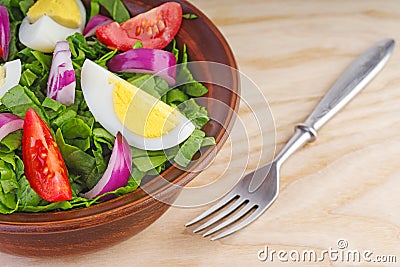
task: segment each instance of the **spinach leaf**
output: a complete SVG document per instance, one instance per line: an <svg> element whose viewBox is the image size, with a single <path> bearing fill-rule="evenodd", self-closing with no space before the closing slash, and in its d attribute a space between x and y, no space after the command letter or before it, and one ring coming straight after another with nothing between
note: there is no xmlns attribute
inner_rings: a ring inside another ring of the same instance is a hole
<svg viewBox="0 0 400 267"><path fill-rule="evenodd" d="M183 46L182 55L182 64L181 64L177 74L177 80L179 84L183 84L180 87L184 92L190 96L194 97L198 97L202 96L208 92L208 89L201 83L197 81L196 80L193 76L187 65L188 59L188 57L186 49L186 45Z"/></svg>
<svg viewBox="0 0 400 267"><path fill-rule="evenodd" d="M105 68L107 68L106 65L107 61L111 59L118 51L119 50L115 49L111 51L106 54L100 58L95 60L94 62L99 65Z"/></svg>
<svg viewBox="0 0 400 267"><path fill-rule="evenodd" d="M21 11L24 16L26 16L26 14L29 9L34 3L34 1L32 0L20 0L19 2L19 6Z"/></svg>
<svg viewBox="0 0 400 267"><path fill-rule="evenodd" d="M0 159L7 163L11 165L14 170L15 170L17 166L16 165L15 159L16 157L14 151L12 151L7 153L1 152L0 153Z"/></svg>
<svg viewBox="0 0 400 267"><path fill-rule="evenodd" d="M47 72L49 71L52 59L53 58L49 55L44 54L44 53L39 51L33 50L31 53L37 61L38 62L41 64L43 71Z"/></svg>
<svg viewBox="0 0 400 267"><path fill-rule="evenodd" d="M94 156L96 164L97 171L100 173L104 173L107 167L107 161L105 157L103 155L103 148L101 144L98 140L94 139L95 150L94 148L92 151L92 152Z"/></svg>
<svg viewBox="0 0 400 267"><path fill-rule="evenodd" d="M160 98L160 94L156 89L154 76L151 74L143 74L141 75L136 75L128 79L127 81L151 95L157 98Z"/></svg>
<svg viewBox="0 0 400 267"><path fill-rule="evenodd" d="M29 69L27 69L23 71L21 75L20 84L23 86L29 87L35 82L38 77L38 76Z"/></svg>
<svg viewBox="0 0 400 267"><path fill-rule="evenodd" d="M46 202L41 198L40 198L38 194L32 189L25 175L22 175L18 181L19 185L19 189L17 191L17 197L19 204L19 210L22 211L26 211L25 207L30 206L37 206L44 202Z"/></svg>
<svg viewBox="0 0 400 267"><path fill-rule="evenodd" d="M113 19L114 20L120 23L125 21L129 19L130 18L130 14L121 0L116 0L112 1L106 0L98 0L99 4L104 7Z"/></svg>
<svg viewBox="0 0 400 267"><path fill-rule="evenodd" d="M178 106L179 104L188 100L188 96L182 91L178 89L173 89L167 92L166 103L169 105L174 106Z"/></svg>
<svg viewBox="0 0 400 267"><path fill-rule="evenodd" d="M0 153L9 153L15 150L20 147L22 138L22 130L18 130L9 134L0 141Z"/></svg>
<svg viewBox="0 0 400 267"><path fill-rule="evenodd" d="M183 14L182 17L182 18L187 19L191 20L189 19L195 19L199 17L195 14L189 13L185 13L187 14Z"/></svg>
<svg viewBox="0 0 400 267"><path fill-rule="evenodd" d="M48 119L47 115L35 94L31 91L25 87L18 85L9 90L1 99L1 102L14 114L22 118L25 118L25 114L27 110L31 108L35 110L41 118L43 118L47 123Z"/></svg>
<svg viewBox="0 0 400 267"><path fill-rule="evenodd" d="M19 186L18 189L15 190L18 203L18 210L21 211L25 211L25 207L30 206L36 206L46 204L47 202L38 196L38 195L31 187L29 183L29 182L24 174L24 166L22 160L18 157L16 155L16 166L15 171Z"/></svg>
<svg viewBox="0 0 400 267"><path fill-rule="evenodd" d="M185 167L189 164L192 159L194 155L200 148L202 144L205 134L203 131L196 129L192 134L181 146L177 154L174 158L175 162L184 167Z"/></svg>
<svg viewBox="0 0 400 267"><path fill-rule="evenodd" d="M7 163L0 159L0 212L6 214L14 212L18 207L17 200L13 190L18 189L18 184L16 178L15 172L13 170L11 165Z"/></svg>
<svg viewBox="0 0 400 267"><path fill-rule="evenodd" d="M106 144L109 149L112 150L115 139L116 138L103 128L94 128L93 131L93 135L94 141Z"/></svg>
<svg viewBox="0 0 400 267"><path fill-rule="evenodd" d="M42 103L42 106L45 110L50 120L52 120L58 116L64 111L65 111L66 108L67 107L62 104L58 102L57 101L46 97Z"/></svg>
<svg viewBox="0 0 400 267"><path fill-rule="evenodd" d="M94 186L98 181L101 177L97 171L96 166L96 162L95 158L86 153L79 148L68 144L65 141L62 134L61 129L58 129L56 133L56 141L68 169L69 173L80 176L87 184L89 188Z"/></svg>
<svg viewBox="0 0 400 267"><path fill-rule="evenodd" d="M61 202L56 202L50 203L43 205L26 205L19 208L19 211L28 212L41 212L59 210L66 210L70 209L74 207L69 201L59 201Z"/></svg>
<svg viewBox="0 0 400 267"><path fill-rule="evenodd" d="M90 3L90 15L89 19L90 19L94 16L98 14L99 14L100 8L99 1L97 0L91 0Z"/></svg>
<svg viewBox="0 0 400 267"><path fill-rule="evenodd" d="M213 137L205 137L202 142L201 147L212 146L216 144L215 138Z"/></svg>
<svg viewBox="0 0 400 267"><path fill-rule="evenodd" d="M176 62L179 62L179 49L177 49L177 46L176 39L173 39L171 51L171 53L175 56Z"/></svg>
<svg viewBox="0 0 400 267"><path fill-rule="evenodd" d="M0 160L0 184L2 188L4 193L9 193L14 191L12 190L18 189L18 185L15 173L12 167L12 165L2 160Z"/></svg>
<svg viewBox="0 0 400 267"><path fill-rule="evenodd" d="M182 113L194 124L197 129L201 129L209 120L208 113L206 108L197 104L193 98L192 98L185 102L181 105L179 107Z"/></svg>
<svg viewBox="0 0 400 267"><path fill-rule="evenodd" d="M139 171L146 172L147 172L163 164L167 161L167 157L165 155L162 155L158 156L153 156L151 157L147 156L141 157L137 157L132 159L133 164L137 167Z"/></svg>
<svg viewBox="0 0 400 267"><path fill-rule="evenodd" d="M18 51L17 45L18 41L17 34L17 29L20 23L20 21L14 21L10 22L10 37L9 51L9 55L8 60L10 61L15 59L17 55Z"/></svg>
<svg viewBox="0 0 400 267"><path fill-rule="evenodd" d="M85 59L88 58L92 60L95 60L109 52L109 50L106 46L96 39L92 41L87 41L83 35L79 33L75 33L75 34L68 36L67 39L68 40L71 52L71 56L73 63L74 68L80 70L82 66Z"/></svg>
<svg viewBox="0 0 400 267"><path fill-rule="evenodd" d="M60 128L63 136L66 143L79 148L83 151L85 151L90 148L90 137L92 133L91 129L89 127L82 119L76 118L71 118L63 123Z"/></svg>
<svg viewBox="0 0 400 267"><path fill-rule="evenodd" d="M141 41L139 40L137 40L133 46L132 48L135 49L139 48L143 48L143 45Z"/></svg>
<svg viewBox="0 0 400 267"><path fill-rule="evenodd" d="M62 112L55 118L51 121L51 125L56 129L60 127L66 121L77 116L77 112L72 109L66 109L66 110Z"/></svg>

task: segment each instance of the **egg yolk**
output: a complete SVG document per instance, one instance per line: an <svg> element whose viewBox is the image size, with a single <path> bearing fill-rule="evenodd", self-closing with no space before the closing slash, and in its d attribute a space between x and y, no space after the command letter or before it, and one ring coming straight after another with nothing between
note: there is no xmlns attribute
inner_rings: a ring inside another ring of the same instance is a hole
<svg viewBox="0 0 400 267"><path fill-rule="evenodd" d="M148 138L155 138L160 137L168 133L178 125L178 119L174 108L168 105L156 98L126 81L117 81L111 78L110 82L114 83L113 96L113 104L116 115L124 126L135 134Z"/></svg>
<svg viewBox="0 0 400 267"><path fill-rule="evenodd" d="M5 82L6 75L5 72L5 68L0 66L0 88Z"/></svg>
<svg viewBox="0 0 400 267"><path fill-rule="evenodd" d="M43 16L46 15L50 17L55 21L61 25L70 28L78 28L82 23L82 19L80 10L78 4L75 0L39 0L28 10L27 15L31 23L34 23L38 20Z"/></svg>

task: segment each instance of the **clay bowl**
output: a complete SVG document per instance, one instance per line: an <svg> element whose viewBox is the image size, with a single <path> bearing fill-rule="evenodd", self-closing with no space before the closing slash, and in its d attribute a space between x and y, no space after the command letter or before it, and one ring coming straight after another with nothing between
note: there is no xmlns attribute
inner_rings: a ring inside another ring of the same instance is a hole
<svg viewBox="0 0 400 267"><path fill-rule="evenodd" d="M134 192L128 194L91 207L68 211L41 213L16 213L9 215L0 215L0 251L12 254L28 257L49 257L80 254L102 249L118 243L130 238L147 227L160 217L171 206L165 203L172 203L177 197L180 191L178 186L184 186L198 174L190 171L184 171L172 166L162 173L163 178L155 177ZM182 46L186 42L191 61L209 61L222 63L237 68L232 52L223 36L207 17L192 5L183 0L179 0L184 12L197 14L200 18L193 20L184 20L182 27L177 37L178 45ZM228 71L222 74L230 89L211 84L207 84L209 90L208 98L220 101L231 108L222 110L209 103L205 103L208 107L209 113L215 120L210 121L204 128L208 135L215 137L217 143L216 150L220 148L227 138L226 131L231 128L234 120L234 111L237 110L239 100L237 96L239 88L237 76L235 72ZM134 15L165 2L160 0L130 0L125 2L130 11ZM208 148L199 157L195 164L191 168L205 166L211 161L214 154L210 152L216 148ZM214 73L205 67L204 74L213 77Z"/></svg>

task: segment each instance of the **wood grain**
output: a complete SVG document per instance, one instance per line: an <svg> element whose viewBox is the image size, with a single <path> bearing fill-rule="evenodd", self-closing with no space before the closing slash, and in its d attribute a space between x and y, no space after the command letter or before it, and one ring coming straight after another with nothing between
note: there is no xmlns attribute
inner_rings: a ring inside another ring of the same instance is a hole
<svg viewBox="0 0 400 267"><path fill-rule="evenodd" d="M400 51L397 46L387 66L352 103L321 130L318 140L292 156L283 167L280 196L273 206L253 224L238 233L220 241L213 242L191 233L191 229L185 229L182 225L209 206L192 209L172 208L144 232L117 246L90 255L49 260L23 258L0 254L1 266L151 266L155 265L244 266L263 264L257 258L257 252L267 245L272 249L298 250L313 249L319 251L335 246L338 239L343 238L348 241L350 249L369 249L376 255L397 255L398 266L400 261L400 98ZM233 48L241 71L253 79L269 102L276 124L277 149L281 148L292 133L294 124L303 120L330 86L356 56L378 40L388 37L400 40L400 6L397 0L336 1L298 0L250 0L246 1L230 0L193 0L220 28ZM262 146L253 141L249 147L239 140L239 153L231 154L233 143L228 142L211 167L194 180L191 186L206 184L216 179L227 166L228 161L233 160L226 174L244 167L235 165L252 150L246 169L250 170L257 166L261 151L272 150L270 146ZM327 261L320 263L296 264L300 266L346 266L350 264ZM238 114L243 118L250 118L249 110L242 106ZM248 134L255 137L259 131L249 124ZM396 266L396 264L382 264L375 263L367 266ZM260 99L248 99L257 108ZM269 129L263 129L263 135L271 134ZM275 262L274 266L291 265ZM266 157L261 159L262 164L268 161Z"/></svg>

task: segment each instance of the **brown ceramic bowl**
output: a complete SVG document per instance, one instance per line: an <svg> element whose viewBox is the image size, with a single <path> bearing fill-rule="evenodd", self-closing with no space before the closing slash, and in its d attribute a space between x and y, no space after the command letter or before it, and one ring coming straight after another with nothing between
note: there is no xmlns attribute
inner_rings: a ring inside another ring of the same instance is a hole
<svg viewBox="0 0 400 267"><path fill-rule="evenodd" d="M165 180L159 177L154 178L132 193L122 196L88 208L59 212L37 213L16 213L9 215L0 215L0 250L7 253L29 257L50 257L86 253L105 248L130 238L147 227L161 216L169 207L168 203L172 203L181 191L175 185L184 186L198 174L190 171L186 172L172 166L162 173ZM192 5L184 0L177 0L182 5L184 13L196 13L200 18L193 20L184 20L182 27L177 37L178 45L187 44L190 61L209 61L222 63L237 68L232 52L223 36L208 18ZM217 149L221 147L227 138L226 130L231 128L234 120L234 112L237 108L239 100L237 94L239 89L238 78L235 72L228 71L223 73L225 81L231 90L215 85L207 84L209 89L208 98L218 100L229 106L232 110L222 110L209 103L205 103L211 116L220 122L210 121L204 128L208 135L216 137ZM130 11L134 15L159 5L166 1L158 0L130 0L125 2ZM211 147L205 151L191 168L206 166L212 159ZM207 69L203 69L205 75L216 75ZM151 192L155 198L145 192Z"/></svg>

